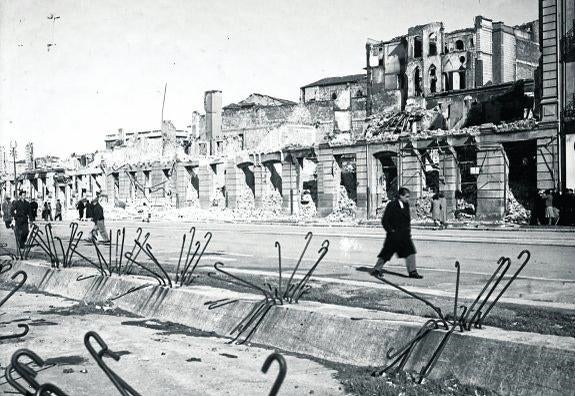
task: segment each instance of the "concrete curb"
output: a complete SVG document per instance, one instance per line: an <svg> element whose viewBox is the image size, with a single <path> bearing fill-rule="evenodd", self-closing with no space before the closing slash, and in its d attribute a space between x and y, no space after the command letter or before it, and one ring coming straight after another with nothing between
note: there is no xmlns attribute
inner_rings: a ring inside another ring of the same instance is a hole
<svg viewBox="0 0 575 396"><path fill-rule="evenodd" d="M575 339L571 338L507 331L494 328L487 328L462 334L455 331L430 377L437 378L448 375L457 377L461 382L485 387L504 394L525 395L555 395L568 394L575 386ZM7 283L14 271L23 270L28 274L27 284L42 291L81 301L99 303L108 301L138 286L150 285L113 301L117 307L139 315L160 320L175 322L226 337L230 337L230 332L261 298L256 296L202 286L168 289L149 282L151 278L135 277L96 277L76 282L79 276L86 275L86 268L54 270L44 263L34 262L15 262L12 272L0 276L0 282ZM398 347L414 336L418 328L425 322L424 318L378 311L307 302L296 305L274 306L250 342L332 361L364 366L381 366L387 363L386 352L390 347ZM426 344L421 344L415 349L407 368L419 370L441 340L443 332L433 332ZM238 302L213 310L208 310L205 303L224 298L239 298Z"/></svg>

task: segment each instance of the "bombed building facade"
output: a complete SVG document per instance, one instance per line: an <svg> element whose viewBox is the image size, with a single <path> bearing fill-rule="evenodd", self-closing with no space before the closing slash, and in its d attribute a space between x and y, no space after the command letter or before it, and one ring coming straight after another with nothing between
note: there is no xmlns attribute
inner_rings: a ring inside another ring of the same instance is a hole
<svg viewBox="0 0 575 396"><path fill-rule="evenodd" d="M425 210L425 200L437 190L446 194L450 213L465 212L477 219L502 220L511 206L520 204L529 209L537 189L563 188L569 181L566 170L575 160L563 160L570 132L561 136L560 125L569 125L567 104L558 103L569 95L560 94L549 73L568 57L549 58L548 52L560 48L561 37L550 38L544 6L541 20L514 27L476 16L473 27L446 33L442 22L411 27L406 35L386 41L367 41L365 73L326 78L301 86L299 103L256 93L241 101L225 105L222 91L206 91L203 110L191 113L191 124L182 130L165 120L158 131L119 131L106 137L106 149L87 158L68 161L58 174L56 191L70 201L97 191L105 192L110 203L122 204L144 200L158 206L212 209L278 206L287 214L311 213L326 216L351 205L357 218L376 218L401 185L411 189L415 214Z"/></svg>

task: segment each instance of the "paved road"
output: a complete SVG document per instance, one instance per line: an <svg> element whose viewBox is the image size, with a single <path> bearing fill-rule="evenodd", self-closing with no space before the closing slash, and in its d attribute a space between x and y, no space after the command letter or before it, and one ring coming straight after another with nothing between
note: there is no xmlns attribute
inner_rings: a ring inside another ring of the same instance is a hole
<svg viewBox="0 0 575 396"><path fill-rule="evenodd" d="M500 256L508 256L514 259L509 274L513 273L519 262L516 257L524 249L530 249L533 258L506 294L510 297L552 302L575 303L575 234L566 232L524 231L501 231L451 230L442 231L424 230L414 230L414 238L418 253L418 266L425 279L421 281L398 278L398 283L449 292L453 291L455 275L454 264L457 259L462 265L462 293L476 293L492 273ZM357 280L373 282L373 278L354 269L359 266L372 266L385 235L381 229L356 227L302 227L286 225L196 224L200 239L207 230L213 232L213 238L200 266L212 265L216 261L222 261L228 267L254 271L277 272L278 256L274 241L280 241L282 248L282 265L286 270L294 267L305 245L305 236L308 231L315 233L302 264L302 268L309 268L316 260L322 241L327 238L330 242L329 252L316 271L317 276L342 280ZM120 227L126 227L128 239L133 239L137 227L142 226L151 233L151 244L156 255L164 262L176 265L178 258L182 236L192 224L163 222L146 224L134 222L108 222L108 228L114 231ZM54 226L55 234L65 237L69 234L68 224L61 223ZM392 270L405 271L401 260L393 259L389 266ZM95 258L92 246L86 244L80 249ZM12 242L13 236L2 229L0 236ZM92 223L82 223L81 228L86 234Z"/></svg>
<svg viewBox="0 0 575 396"><path fill-rule="evenodd" d="M84 334L91 330L96 331L104 340L110 349L121 354L120 362L105 358L106 363L142 395L267 395L272 386L278 372L277 363L273 363L267 375L259 371L267 356L274 351L252 346L227 345L226 339L206 336L182 327L170 326L145 319L105 314L76 307L80 304L67 299L32 293L17 293L3 306L0 321L0 334L5 335L18 331L17 324L26 323L31 327L29 333L21 339L3 340L0 352L0 390L2 394L14 393L14 389L5 382L4 369L9 363L11 355L20 348L29 348L47 362L42 368L32 365L35 371L40 370L37 379L40 383L50 382L58 386L69 395L113 395L118 394L110 381L89 354L83 343ZM285 354L289 372L281 389L283 395L336 395L343 394L340 383L332 377L333 371L313 361Z"/></svg>

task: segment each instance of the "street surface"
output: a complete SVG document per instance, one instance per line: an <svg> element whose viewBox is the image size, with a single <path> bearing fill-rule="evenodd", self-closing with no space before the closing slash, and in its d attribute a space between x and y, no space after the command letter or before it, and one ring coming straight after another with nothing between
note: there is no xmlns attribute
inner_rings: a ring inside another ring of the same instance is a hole
<svg viewBox="0 0 575 396"><path fill-rule="evenodd" d="M83 344L84 334L91 330L99 334L111 350L120 354L119 363L107 357L104 361L125 381L143 395L267 395L275 380L279 366L273 362L266 375L260 371L266 357L274 351L253 346L227 345L226 339L206 336L189 329L139 318L112 315L78 306L77 302L61 298L39 294L18 292L1 308L0 335L6 335L19 331L17 323L29 323L30 331L24 338L2 341L0 356L1 373L0 390L1 394L14 393L14 389L5 382L4 370L14 352L21 348L28 348L45 360L44 367L31 366L38 372L37 380L41 383L49 382L58 386L69 395L111 395L118 394L112 383L98 366ZM313 361L284 354L289 369L280 394L293 395L334 395L343 394L339 382L332 377L333 371ZM0 290L0 295L4 296L7 290Z"/></svg>
<svg viewBox="0 0 575 396"><path fill-rule="evenodd" d="M507 256L513 259L511 268L506 276L512 275L520 263L515 257L524 249L529 249L533 257L518 279L506 293L506 297L545 302L575 304L575 232L552 232L541 230L486 231L472 230L416 230L412 232L418 253L418 270L425 277L422 281L394 277L399 284L423 288L433 292L441 291L453 293L455 282L455 260L461 262L461 292L463 296L476 294L491 275L500 256ZM213 237L199 267L211 267L215 261L222 261L227 268L240 269L271 274L277 273L278 255L273 242L280 241L282 249L282 265L285 271L293 269L305 245L305 234L312 230L314 236L300 268L306 269L315 263L323 239L330 240L329 252L315 272L316 277L343 281L378 282L366 274L355 270L360 266L373 266L385 236L383 229L362 227L306 227L286 225L220 224L196 224L196 240L203 237L206 231L213 232ZM149 223L108 221L107 226L114 234L118 228L126 227L126 248L131 249L137 228L141 226L145 232L151 232L150 243L157 258L173 270L177 263L183 234L194 224L189 223L157 222ZM54 235L62 237L66 241L69 236L69 222L54 223ZM81 243L80 251L96 261L94 249L90 243ZM390 270L405 272L403 261L395 258L388 265ZM2 229L0 233L1 240L13 245L14 237L10 230ZM80 222L80 229L87 235L92 226L92 222Z"/></svg>

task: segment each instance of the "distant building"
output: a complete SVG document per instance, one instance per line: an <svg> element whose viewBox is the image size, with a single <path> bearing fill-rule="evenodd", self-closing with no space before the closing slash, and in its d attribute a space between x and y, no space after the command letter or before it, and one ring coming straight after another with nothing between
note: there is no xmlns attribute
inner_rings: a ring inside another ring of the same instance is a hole
<svg viewBox="0 0 575 396"><path fill-rule="evenodd" d="M367 78L365 73L363 74L357 74L338 77L332 77L324 78L304 86L300 88L300 102L307 103L317 101L325 101L336 100L341 92L348 89L351 89L351 96L359 98L366 96Z"/></svg>
<svg viewBox="0 0 575 396"><path fill-rule="evenodd" d="M411 27L407 34L387 41L379 41L369 40L366 45L367 88L368 92L367 109L368 114L379 111L391 104L404 108L408 100L421 103L427 96L442 92L480 87L489 84L500 84L525 79L532 79L539 60L539 29L537 21L513 27L479 16L475 20L474 27L445 33L443 23L437 22Z"/></svg>

